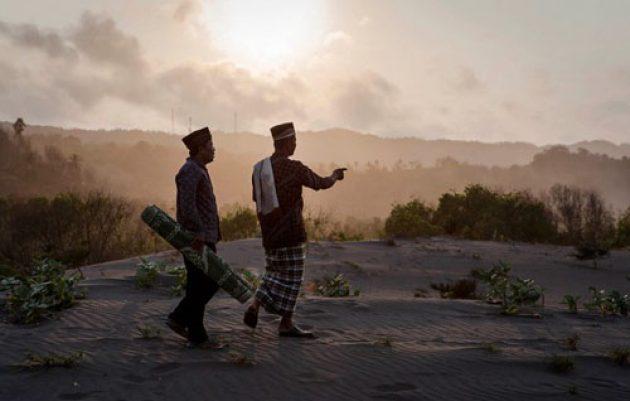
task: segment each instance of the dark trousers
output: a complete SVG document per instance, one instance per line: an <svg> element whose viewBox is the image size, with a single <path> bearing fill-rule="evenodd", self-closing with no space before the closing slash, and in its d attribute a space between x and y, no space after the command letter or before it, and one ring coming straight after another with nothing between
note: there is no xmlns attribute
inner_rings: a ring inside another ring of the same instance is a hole
<svg viewBox="0 0 630 401"><path fill-rule="evenodd" d="M185 265L187 272L186 292L184 297L169 317L182 325L187 327L190 341L195 343L202 342L209 339L203 323L206 303L212 298L219 288L219 286L191 263L185 259ZM216 253L216 246L213 244L208 244L209 248Z"/></svg>

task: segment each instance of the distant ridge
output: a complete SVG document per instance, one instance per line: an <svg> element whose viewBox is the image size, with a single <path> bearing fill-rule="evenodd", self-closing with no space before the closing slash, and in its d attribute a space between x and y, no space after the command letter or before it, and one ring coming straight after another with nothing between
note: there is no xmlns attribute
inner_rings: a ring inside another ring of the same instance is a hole
<svg viewBox="0 0 630 401"><path fill-rule="evenodd" d="M378 163L392 167L395 163L433 165L441 159L451 158L463 163L478 165L507 167L513 165L525 165L531 162L535 154L556 145L537 146L527 142L488 142L439 139L430 140L410 137L388 138L341 128L333 128L320 131L300 131L299 136L299 144L296 156L308 163L335 164L355 164ZM122 129L108 130L90 130L49 126L29 125L24 135L48 135L73 136L86 143L111 143L131 144L143 141L164 146L180 146L180 136L160 131L126 130ZM224 133L219 131L214 133L216 145L222 152L247 155L256 158L269 154L272 147L270 136L248 132ZM630 157L630 143L617 144L604 140L592 140L563 145L572 151L582 148L596 154L604 154L614 158ZM12 131L10 122L0 122L7 131Z"/></svg>

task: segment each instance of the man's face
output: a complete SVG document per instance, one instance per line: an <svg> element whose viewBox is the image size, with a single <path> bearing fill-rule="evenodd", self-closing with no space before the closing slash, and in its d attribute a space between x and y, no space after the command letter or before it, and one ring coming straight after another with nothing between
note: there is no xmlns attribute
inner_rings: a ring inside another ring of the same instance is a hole
<svg viewBox="0 0 630 401"><path fill-rule="evenodd" d="M296 137L294 134L289 140L288 151L289 149L289 155L293 155L295 151L297 145L296 142Z"/></svg>
<svg viewBox="0 0 630 401"><path fill-rule="evenodd" d="M213 161L214 159L215 153L215 149L213 145L212 139L211 139L205 143L201 148L199 151L202 158L205 162L205 163L209 163Z"/></svg>

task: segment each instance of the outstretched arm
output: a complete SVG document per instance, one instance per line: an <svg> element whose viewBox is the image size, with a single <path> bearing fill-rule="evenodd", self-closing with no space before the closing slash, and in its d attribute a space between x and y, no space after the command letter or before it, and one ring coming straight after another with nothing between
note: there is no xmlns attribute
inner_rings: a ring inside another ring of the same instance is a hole
<svg viewBox="0 0 630 401"><path fill-rule="evenodd" d="M315 190L327 189L333 186L335 182L344 178L344 171L347 169L343 168L334 170L330 176L326 177L321 177L306 166L301 163L299 164L300 170L300 177L302 185Z"/></svg>

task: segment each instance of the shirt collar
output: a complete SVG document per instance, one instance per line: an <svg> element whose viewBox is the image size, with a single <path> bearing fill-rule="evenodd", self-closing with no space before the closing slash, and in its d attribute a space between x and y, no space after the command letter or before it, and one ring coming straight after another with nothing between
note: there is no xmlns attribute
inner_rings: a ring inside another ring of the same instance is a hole
<svg viewBox="0 0 630 401"><path fill-rule="evenodd" d="M195 159L191 157L188 157L187 160L188 161L193 163L204 170L206 170L207 172L206 166L202 163Z"/></svg>

